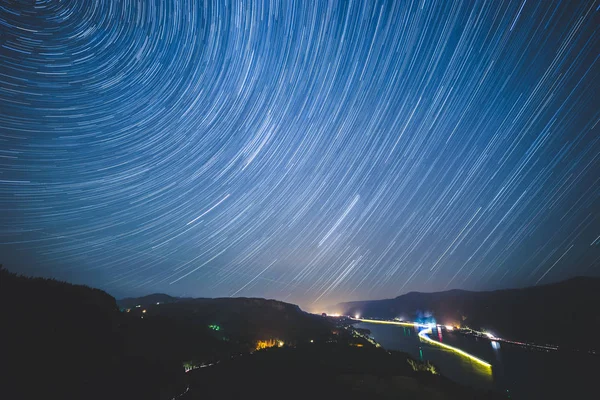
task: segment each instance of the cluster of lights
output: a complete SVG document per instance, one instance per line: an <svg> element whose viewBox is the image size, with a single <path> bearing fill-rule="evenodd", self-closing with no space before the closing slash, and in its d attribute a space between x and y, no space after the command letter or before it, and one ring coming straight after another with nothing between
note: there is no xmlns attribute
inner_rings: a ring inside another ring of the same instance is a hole
<svg viewBox="0 0 600 400"><path fill-rule="evenodd" d="M267 349L265 348L276 347L283 347L285 343L281 340L275 339L269 339L267 340L258 340L256 344L256 350Z"/></svg>

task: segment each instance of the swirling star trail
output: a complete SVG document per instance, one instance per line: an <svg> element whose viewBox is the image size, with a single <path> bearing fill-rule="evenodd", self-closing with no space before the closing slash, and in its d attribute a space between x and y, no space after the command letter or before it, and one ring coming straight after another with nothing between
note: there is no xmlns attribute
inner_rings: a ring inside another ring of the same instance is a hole
<svg viewBox="0 0 600 400"><path fill-rule="evenodd" d="M600 275L600 84L600 1L354 1L350 2L146 0L2 1L0 12L0 262L15 272L48 276L103 288L118 296L160 292L190 296L262 296L296 302L307 307L344 300L392 297L411 290L484 289L543 284L579 274Z"/></svg>

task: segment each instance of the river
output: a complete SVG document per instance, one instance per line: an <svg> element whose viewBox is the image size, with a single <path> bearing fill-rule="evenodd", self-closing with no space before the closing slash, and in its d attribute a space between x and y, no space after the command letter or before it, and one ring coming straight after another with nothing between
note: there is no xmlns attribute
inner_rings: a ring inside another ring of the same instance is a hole
<svg viewBox="0 0 600 400"><path fill-rule="evenodd" d="M369 329L372 337L386 349L402 351L410 354L415 359L428 360L438 367L441 374L461 384L504 392L510 399L523 400L548 399L571 399L581 395L585 398L598 398L598 386L600 378L600 356L583 353L535 350L505 343L491 342L487 339L465 336L459 333L433 329L431 338L461 349L492 364L491 370L451 351L420 341L418 335L418 328L360 322L354 327Z"/></svg>

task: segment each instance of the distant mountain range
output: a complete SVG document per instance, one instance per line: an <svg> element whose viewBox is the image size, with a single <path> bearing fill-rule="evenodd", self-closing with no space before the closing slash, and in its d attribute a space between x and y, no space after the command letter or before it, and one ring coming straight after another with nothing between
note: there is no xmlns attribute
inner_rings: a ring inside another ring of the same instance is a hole
<svg viewBox="0 0 600 400"><path fill-rule="evenodd" d="M595 343L595 336L600 328L600 278L578 277L557 283L520 289L511 289L479 292L458 290L430 293L413 292L391 299L368 301L344 302L330 308L331 311L347 315L387 319L399 318L410 320L431 316L439 323L466 326L476 329L489 331L501 338L539 343L555 344L560 346L585 350L598 347Z"/></svg>

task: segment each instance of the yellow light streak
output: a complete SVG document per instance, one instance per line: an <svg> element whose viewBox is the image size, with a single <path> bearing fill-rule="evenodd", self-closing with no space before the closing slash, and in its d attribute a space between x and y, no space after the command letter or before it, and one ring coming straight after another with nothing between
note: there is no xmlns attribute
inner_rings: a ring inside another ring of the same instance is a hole
<svg viewBox="0 0 600 400"><path fill-rule="evenodd" d="M436 341L428 337L427 335L432 333L432 329L430 327L419 332L418 336L422 339L431 344L433 344L452 351L457 353L474 361L486 367L491 368L491 364L472 355L459 349L441 342Z"/></svg>
<svg viewBox="0 0 600 400"><path fill-rule="evenodd" d="M432 333L432 328L427 325L423 324L404 322L388 321L361 319L353 318L358 321L370 323L381 324L397 325L404 326L413 326L427 328L418 333L419 338L420 338L428 343L441 347L454 352L480 364L488 368L492 368L491 364L468 353L455 347L446 344L441 342L436 341L426 336Z"/></svg>
<svg viewBox="0 0 600 400"><path fill-rule="evenodd" d="M374 320L366 319L354 318L350 318L361 322L373 323L380 324L389 324L393 325L410 326L425 326L413 323L405 322L390 321Z"/></svg>

